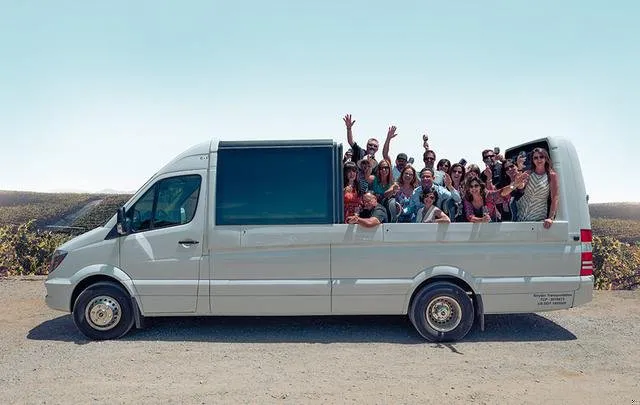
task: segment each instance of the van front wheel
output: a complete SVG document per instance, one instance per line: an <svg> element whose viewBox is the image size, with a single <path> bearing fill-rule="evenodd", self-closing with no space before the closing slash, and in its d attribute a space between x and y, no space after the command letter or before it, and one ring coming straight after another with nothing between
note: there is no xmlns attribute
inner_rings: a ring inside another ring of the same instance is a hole
<svg viewBox="0 0 640 405"><path fill-rule="evenodd" d="M416 295L409 310L409 317L414 326L422 337L431 342L443 342L460 340L467 334L473 325L474 317L473 302L464 290L458 286L449 282L435 282L424 287Z"/></svg>
<svg viewBox="0 0 640 405"><path fill-rule="evenodd" d="M132 306L128 293L115 283L107 282L99 282L86 288L76 299L73 310L74 323L81 332L90 339L99 340L115 339L124 335L132 328L134 321Z"/></svg>

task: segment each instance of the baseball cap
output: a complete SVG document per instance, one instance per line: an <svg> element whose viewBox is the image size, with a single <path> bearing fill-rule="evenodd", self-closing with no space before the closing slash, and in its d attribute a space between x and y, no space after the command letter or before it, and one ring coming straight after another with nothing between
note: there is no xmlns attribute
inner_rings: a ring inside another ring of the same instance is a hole
<svg viewBox="0 0 640 405"><path fill-rule="evenodd" d="M407 155L405 153L401 153L397 155L397 159L401 159L407 161L408 159Z"/></svg>

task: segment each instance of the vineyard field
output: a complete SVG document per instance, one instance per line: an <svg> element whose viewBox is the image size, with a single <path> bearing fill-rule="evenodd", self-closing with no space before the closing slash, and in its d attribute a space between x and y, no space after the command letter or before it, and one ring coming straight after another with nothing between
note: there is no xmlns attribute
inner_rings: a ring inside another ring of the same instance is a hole
<svg viewBox="0 0 640 405"><path fill-rule="evenodd" d="M45 193L10 191L0 191L0 225L20 225L34 219L35 228L40 228L55 224L79 211L84 207L91 203L104 198L104 195L97 194L61 193Z"/></svg>
<svg viewBox="0 0 640 405"><path fill-rule="evenodd" d="M612 237L622 242L633 244L640 243L640 220L622 219L598 218L592 218L592 229L595 236L603 237L607 236Z"/></svg>
<svg viewBox="0 0 640 405"><path fill-rule="evenodd" d="M72 224L73 227L80 227L89 230L102 225L114 215L119 207L123 205L131 196L129 195L111 195L102 199L99 204L94 207L84 215L76 219Z"/></svg>

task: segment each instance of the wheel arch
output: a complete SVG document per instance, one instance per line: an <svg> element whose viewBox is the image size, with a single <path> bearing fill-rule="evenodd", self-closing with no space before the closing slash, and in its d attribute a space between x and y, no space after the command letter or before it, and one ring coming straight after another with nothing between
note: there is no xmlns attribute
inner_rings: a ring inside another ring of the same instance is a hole
<svg viewBox="0 0 640 405"><path fill-rule="evenodd" d="M405 301L404 310L410 313L410 309L414 299L418 292L424 287L435 282L442 281L447 281L458 286L470 295L476 308L476 314L482 307L482 300L481 295L477 292L475 279L467 272L452 266L434 266L421 272L415 277Z"/></svg>
<svg viewBox="0 0 640 405"><path fill-rule="evenodd" d="M137 292L131 278L123 271L115 266L103 265L91 265L79 271L74 275L73 279L74 288L70 298L69 307L70 312L72 312L76 300L83 290L92 285L98 282L112 282L120 287L129 294L130 297L134 299L140 310L141 308Z"/></svg>

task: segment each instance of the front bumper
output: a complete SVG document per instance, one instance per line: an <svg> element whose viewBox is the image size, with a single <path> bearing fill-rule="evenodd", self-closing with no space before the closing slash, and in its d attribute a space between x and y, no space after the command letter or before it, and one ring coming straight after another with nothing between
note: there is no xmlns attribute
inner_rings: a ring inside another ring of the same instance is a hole
<svg viewBox="0 0 640 405"><path fill-rule="evenodd" d="M71 312L71 296L73 292L73 286L69 279L54 278L45 281L46 293L45 302L50 308L66 312Z"/></svg>

